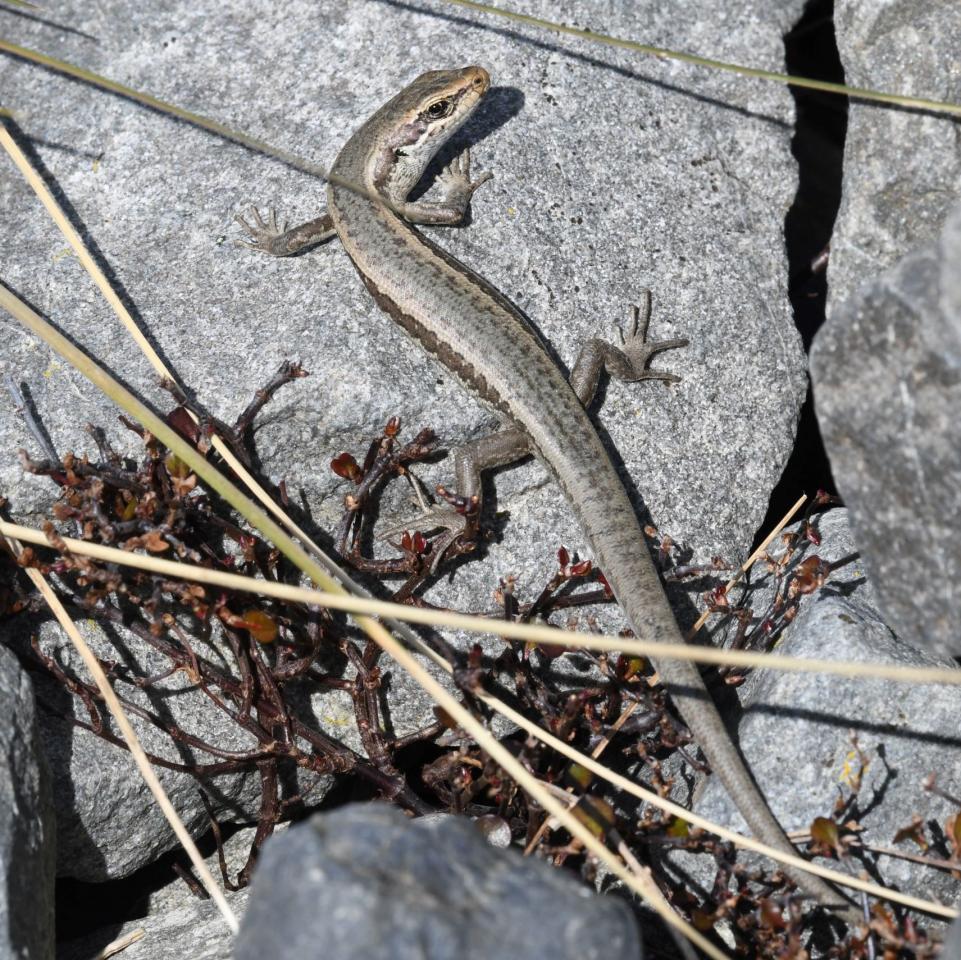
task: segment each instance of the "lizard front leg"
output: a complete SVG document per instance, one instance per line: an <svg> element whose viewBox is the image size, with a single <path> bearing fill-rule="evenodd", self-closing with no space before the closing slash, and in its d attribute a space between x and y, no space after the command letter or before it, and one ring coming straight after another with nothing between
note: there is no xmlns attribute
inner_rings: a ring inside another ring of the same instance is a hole
<svg viewBox="0 0 961 960"><path fill-rule="evenodd" d="M488 172L471 181L469 150L465 150L436 177L443 193L441 200L409 202L401 198L387 198L395 210L411 223L454 226L462 222L467 214L473 192L494 176ZM237 241L242 245L276 257L290 256L331 239L336 233L332 217L326 212L307 222L289 229L278 224L276 213L272 208L265 219L257 208L252 206L248 219L238 214L234 218L245 230L250 239Z"/></svg>
<svg viewBox="0 0 961 960"><path fill-rule="evenodd" d="M316 218L298 226L288 229L285 224L279 227L275 210L269 210L268 218L264 219L256 207L251 207L252 223L238 214L234 218L246 231L250 239L237 241L242 245L277 257L290 256L331 239L336 233L331 216L326 212Z"/></svg>
<svg viewBox="0 0 961 960"><path fill-rule="evenodd" d="M631 382L643 380L658 379L667 382L676 382L681 378L666 372L648 369L647 365L656 353L688 345L689 340L682 338L659 341L647 341L647 335L651 314L651 293L645 289L640 307L634 307L631 326L625 336L622 331L620 348L599 338L592 338L581 349L570 377L570 383L583 405L588 406L594 398L601 371L605 370L615 379Z"/></svg>
<svg viewBox="0 0 961 960"><path fill-rule="evenodd" d="M473 193L494 175L489 172L483 173L475 181L470 180L470 151L466 149L442 170L436 179L442 191L442 199L438 201L426 201L408 202L402 199L391 198L396 211L408 221L414 223L453 226L461 223L465 218Z"/></svg>

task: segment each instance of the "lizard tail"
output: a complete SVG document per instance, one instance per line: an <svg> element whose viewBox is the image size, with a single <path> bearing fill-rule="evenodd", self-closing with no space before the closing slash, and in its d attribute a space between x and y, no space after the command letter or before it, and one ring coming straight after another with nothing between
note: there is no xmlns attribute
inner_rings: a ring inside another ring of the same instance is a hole
<svg viewBox="0 0 961 960"><path fill-rule="evenodd" d="M572 504L587 505L578 511L599 565L638 638L649 641L679 643L683 640L629 500L612 469L609 474L599 466L582 479L591 486L590 496L569 492ZM754 835L769 846L793 855L799 854L774 816L731 739L695 663L657 658L652 661L715 774L719 777ZM854 905L821 878L785 864L782 869L804 891L851 924L863 921ZM616 483L605 482L612 474Z"/></svg>
<svg viewBox="0 0 961 960"><path fill-rule="evenodd" d="M798 856L798 852L772 813L729 735L722 738L715 735L718 729L724 730L723 722L705 686L697 666L690 661L662 660L658 658L652 662L668 689L682 717L710 763L711 768L737 803L740 812L753 834L767 844L783 852ZM782 869L805 892L850 923L863 921L860 912L834 888L821 878L793 866L782 865Z"/></svg>

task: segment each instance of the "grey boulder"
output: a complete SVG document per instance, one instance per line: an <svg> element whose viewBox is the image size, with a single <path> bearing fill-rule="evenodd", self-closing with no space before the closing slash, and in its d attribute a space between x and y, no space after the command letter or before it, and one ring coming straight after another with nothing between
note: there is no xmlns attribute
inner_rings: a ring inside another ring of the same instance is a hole
<svg viewBox="0 0 961 960"><path fill-rule="evenodd" d="M235 960L257 960L269 956L311 957L323 954L325 960L475 960L497 957L563 960L636 960L641 956L638 933L627 905L613 898L596 896L569 877L543 863L491 847L471 823L454 817L410 822L398 810L380 805L355 805L317 816L268 842L253 881L250 901L235 948Z"/></svg>
<svg viewBox="0 0 961 960"><path fill-rule="evenodd" d="M959 206L949 219L937 243L915 251L833 311L830 322L820 332L811 358L817 415L839 489L851 512L851 524L887 621L901 639L939 654L961 655L957 620L961 599L961 396L961 215Z"/></svg>
<svg viewBox="0 0 961 960"><path fill-rule="evenodd" d="M961 917L952 923L942 949L941 960L961 960Z"/></svg>
<svg viewBox="0 0 961 960"><path fill-rule="evenodd" d="M40 749L31 683L13 654L0 643L0 757L0 866L4 875L0 880L0 957L11 960L49 960L53 957L54 875L54 820L49 781Z"/></svg>
<svg viewBox="0 0 961 960"><path fill-rule="evenodd" d="M957 118L921 110L894 109L855 99L850 102L845 148L841 206L831 240L829 276L829 312L852 296L865 280L888 268L914 248L935 240L961 188L961 153L957 145ZM892 2L888 0L837 0L834 6L834 22L838 46L847 84L931 97L957 103L961 97L961 74L944 66L955 63L961 42L961 20L954 5L935 2Z"/></svg>

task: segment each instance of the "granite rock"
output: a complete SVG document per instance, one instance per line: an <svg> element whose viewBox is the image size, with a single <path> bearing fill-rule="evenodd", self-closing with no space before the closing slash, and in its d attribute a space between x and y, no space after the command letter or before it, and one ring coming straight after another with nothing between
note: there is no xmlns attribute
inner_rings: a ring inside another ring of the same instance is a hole
<svg viewBox="0 0 961 960"><path fill-rule="evenodd" d="M901 109L859 100L850 102L843 168L842 200L831 242L829 273L829 317L867 281L887 269L916 247L934 242L961 190L961 155L957 142L957 118L931 111ZM955 102L961 101L961 78L956 53L961 45L961 21L953 4L939 0L837 0L834 5L834 25L847 84Z"/></svg>
<svg viewBox="0 0 961 960"><path fill-rule="evenodd" d="M120 955L127 960L232 960L234 938L223 917L211 901L194 899L172 909L152 911L145 917L132 920L118 927L110 927L58 945L57 960L94 960L107 945L129 941ZM248 898L248 891L243 890L225 895L235 914L243 914ZM142 930L142 936L135 938Z"/></svg>
<svg viewBox="0 0 961 960"><path fill-rule="evenodd" d="M62 687L43 674L37 674L37 695L44 707L40 719L44 751L50 767L57 824L57 875L93 882L127 876L177 845L175 836L126 750L102 739L90 731L73 725L68 718L90 721L82 704L68 697ZM125 698L222 750L250 750L256 742L178 674L146 691L118 684ZM258 813L260 797L259 777L255 771L204 778L203 785L219 820L248 820ZM138 665L145 675L161 672L166 661L145 651L145 644L119 632L107 633L90 620L79 623L80 629L99 656L124 662L128 666ZM157 767L158 777L188 829L197 836L209 830L209 817L199 792L201 783L190 774ZM189 746L174 744L162 731L134 716L132 721L146 751L174 763L213 763L219 759ZM77 656L54 624L43 624L38 631L42 648L77 676L86 676ZM317 795L322 798L329 777L321 783Z"/></svg>
<svg viewBox="0 0 961 960"><path fill-rule="evenodd" d="M941 960L961 960L961 917L952 923L942 949Z"/></svg>
<svg viewBox="0 0 961 960"><path fill-rule="evenodd" d="M67 718L90 721L82 704L42 672L37 675L38 696L45 708L40 715L43 744L51 772L57 820L57 874L93 883L130 875L177 845L176 838L127 751L74 724ZM129 683L117 684L118 690L128 701L220 750L243 752L254 749L258 742L189 682L182 672L141 690ZM260 778L256 768L199 779L188 773L158 766L158 777L189 830L196 836L209 831L209 816L200 794L203 787L220 822L256 820L261 802ZM307 691L287 697L293 711L307 723L357 753L364 753L350 697L346 691L323 692ZM102 660L124 663L125 669L145 677L162 674L170 662L129 631L84 620L77 626ZM173 763L205 765L219 762L221 757L183 743L175 743L155 726L132 714L131 720L146 751ZM402 674L391 681L395 708L388 714L395 730L407 733L431 704L410 679ZM290 767L281 769L281 795L288 798L296 787L309 790L309 803L320 803L336 779L331 775ZM78 657L55 623L45 623L37 630L42 649L77 677L87 676ZM215 638L208 644L195 639L196 651L216 664L226 659Z"/></svg>
<svg viewBox="0 0 961 960"><path fill-rule="evenodd" d="M852 511L851 522L889 624L904 639L940 654L961 654L953 623L958 606L958 482L961 477L961 433L952 414L958 403L958 367L961 356L961 293L956 266L961 250L961 153L957 148L957 121L934 111L894 109L855 100L849 107L841 205L831 243L828 321L815 340L811 363L817 414L838 488ZM961 22L950 5L931 0L838 0L833 15L847 83L957 102L961 97L961 74L953 65L961 34Z"/></svg>
<svg viewBox="0 0 961 960"><path fill-rule="evenodd" d="M47 51L329 165L352 129L421 69L478 62L490 69L495 88L456 146L471 144L474 166L497 174L475 197L469 228L428 232L526 310L568 368L586 337L613 334L645 286L653 289L655 338L689 337L691 347L659 357L658 366L682 375L680 385L611 383L595 415L641 512L702 560L719 554L735 560L749 545L791 447L805 384L804 358L787 302L782 222L796 188L789 144L792 104L785 89L656 61L451 10L446 4L296 0L284 4L175 0L157 17L127 1L51 0L41 18L15 17L6 26L8 40ZM179 378L216 417L231 421L284 357L298 357L314 377L286 388L262 415L255 437L261 468L310 511L303 523L320 537L339 519L346 484L326 467L342 449L359 455L390 416L400 415L406 436L432 425L450 446L489 431L492 418L385 321L337 245L287 260L269 260L235 245L242 235L232 217L256 202L293 222L315 216L324 198L320 181L192 126L17 60L0 60L4 105L18 111L19 136L128 300L135 317ZM121 328L22 180L1 178L3 280L159 408L170 405L141 354ZM569 509L541 464L530 462L498 476L487 519L497 532L480 559L433 586L429 600L467 610L488 610L500 576L517 575L519 599L533 597L553 572L556 547L584 545ZM65 794L87 797L73 847L86 845L87 863L67 868L75 875L118 875L171 842L120 751L108 755L81 730L68 742L61 731ZM650 8L605 4L604 30L778 69L793 4L774 11L761 0L745 0L706 20L698 2ZM25 383L58 451L89 450L84 423L103 424L121 453L135 454L138 441L116 424L112 405L6 316L0 319L0 370ZM53 499L49 483L22 473L13 451L38 449L8 406L0 422L0 485L19 519L38 524ZM433 721L430 702L395 671L387 703L400 734ZM573 0L524 0L519 10L581 23L585 8ZM326 694L314 704L318 719L350 724L347 704ZM199 822L191 782L174 789L190 822ZM449 461L422 470L427 485L450 480ZM384 514L408 514L411 506L399 485ZM144 854L106 849L132 834L143 840ZM602 629L624 626L619 612L607 606L596 615ZM224 807L242 806L244 786L224 787ZM680 590L674 599L683 618L692 612Z"/></svg>
<svg viewBox="0 0 961 960"><path fill-rule="evenodd" d="M41 749L31 683L12 653L0 643L0 754L0 865L3 875L0 885L0 956L14 960L52 960L54 947L53 934L55 859L55 826L49 779Z"/></svg>
<svg viewBox="0 0 961 960"><path fill-rule="evenodd" d="M267 2L174 2L157 18L117 0L97 6L54 0L42 22L20 17L8 23L9 40L49 51L329 164L352 129L422 68L480 62L490 69L495 87L457 146L471 144L475 168L497 174L475 197L470 227L429 234L482 273L532 317L567 367L587 336L614 335L645 286L654 292L653 338L688 337L692 346L660 357L657 364L682 376L681 385L611 383L596 418L645 515L702 559L718 554L734 558L750 543L791 446L805 383L803 352L787 306L782 223L796 186L789 144L792 105L784 89L659 62L450 9L447 5L293 0L280 11ZM21 132L133 304L137 318L180 377L216 416L231 420L284 357L297 356L314 376L285 390L266 411L256 435L263 470L309 506L317 525L329 530L339 516L346 487L326 466L343 449L359 454L391 415L400 415L406 435L432 425L450 445L488 432L492 419L385 321L337 245L287 260L269 260L234 245L242 234L232 217L256 202L293 222L315 216L324 199L321 182L200 130L18 61L2 60L0 74L6 105L31 108ZM142 356L121 329L23 183L9 175L0 184L6 219L0 246L7 281L153 402L166 405ZM584 545L571 514L543 467L531 462L498 476L489 519L499 534L482 559L436 585L430 599L466 609L488 609L499 577L516 573L523 596L534 596L553 569L556 547ZM760 0L743 0L706 21L697 2L648 8L606 3L594 26L663 45L708 49L721 58L780 68L787 15ZM58 450L86 448L82 423L114 424L116 412L92 388L4 317L0 366L28 383ZM23 478L13 455L0 459L0 482L21 517L35 521L49 505L50 491L34 478ZM583 22L584 8L573 0L526 0L517 9L566 21ZM7 415L0 418L0 451L33 446L21 423ZM423 471L428 484L451 479L446 460ZM614 611L600 611L607 627L623 625ZM388 511L410 513L406 493ZM121 449L132 440L112 429Z"/></svg>
<svg viewBox="0 0 961 960"><path fill-rule="evenodd" d="M882 612L901 639L940 654L961 656L961 641L955 624L961 601L961 432L957 415L961 399L961 211L957 206L937 243L912 252L834 309L831 320L818 335L812 357L816 410L838 488L851 511L851 521L864 562L878 588Z"/></svg>
<svg viewBox="0 0 961 960"><path fill-rule="evenodd" d="M629 908L618 899L597 897L573 879L537 860L493 848L476 828L458 817L409 822L398 810L380 805L354 805L316 816L267 843L252 885L249 905L237 941L235 960L249 960L276 955L309 956L320 942L328 960L415 960L469 960L498 956L587 960L594 958L636 960L641 955L637 929Z"/></svg>

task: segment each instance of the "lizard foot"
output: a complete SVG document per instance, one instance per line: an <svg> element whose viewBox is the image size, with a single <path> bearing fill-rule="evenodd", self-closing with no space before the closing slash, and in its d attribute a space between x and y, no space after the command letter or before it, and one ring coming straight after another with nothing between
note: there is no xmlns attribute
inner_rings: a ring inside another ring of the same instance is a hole
<svg viewBox="0 0 961 960"><path fill-rule="evenodd" d="M275 256L283 256L288 253L284 236L286 232L286 222L282 227L278 225L276 210L270 209L266 221L256 207L251 207L250 215L253 220L253 224L239 214L235 215L234 220L241 225L249 236L249 240L241 239L236 242L240 245Z"/></svg>
<svg viewBox="0 0 961 960"><path fill-rule="evenodd" d="M647 334L651 316L651 292L645 289L641 305L633 307L631 325L626 333L619 328L622 351L629 361L632 369L632 375L626 379L633 381L657 379L667 382L678 382L681 378L671 373L648 369L647 365L655 354L667 350L687 346L689 341L685 338L656 341L647 341Z"/></svg>
<svg viewBox="0 0 961 960"><path fill-rule="evenodd" d="M494 176L491 172L486 172L480 175L477 180L472 182L470 174L470 151L466 149L454 159L437 175L437 181L443 192L445 204L457 207L465 212L474 191Z"/></svg>

